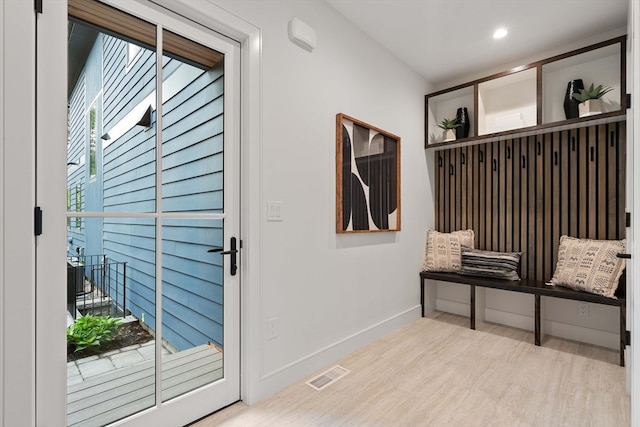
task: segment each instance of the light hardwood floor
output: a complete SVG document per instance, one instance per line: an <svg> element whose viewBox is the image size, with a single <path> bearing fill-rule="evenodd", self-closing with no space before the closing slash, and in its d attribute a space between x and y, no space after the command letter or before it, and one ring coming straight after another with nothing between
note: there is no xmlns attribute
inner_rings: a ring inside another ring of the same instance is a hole
<svg viewBox="0 0 640 427"><path fill-rule="evenodd" d="M301 381L253 406L240 402L195 423L194 427L233 426L529 426L586 426L613 427L630 425L630 398L626 392L624 368L618 366L618 351L545 336L542 347L533 346L533 332L480 322L475 331L468 329L468 318L436 311L337 362L352 372L321 391L316 391Z"/></svg>

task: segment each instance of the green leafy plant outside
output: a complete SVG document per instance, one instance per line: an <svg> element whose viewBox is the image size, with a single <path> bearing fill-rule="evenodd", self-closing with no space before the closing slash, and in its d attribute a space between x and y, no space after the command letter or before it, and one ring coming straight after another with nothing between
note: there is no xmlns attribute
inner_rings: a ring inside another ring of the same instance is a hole
<svg viewBox="0 0 640 427"><path fill-rule="evenodd" d="M580 92L576 92L571 95L581 103L591 99L598 99L607 93L613 90L613 88L599 85L595 88L593 82L588 88L584 89L580 89Z"/></svg>
<svg viewBox="0 0 640 427"><path fill-rule="evenodd" d="M67 329L67 343L75 346L75 352L90 348L98 348L101 344L112 340L116 335L121 323L120 319L109 316L100 316L86 315L79 318L71 325Z"/></svg>
<svg viewBox="0 0 640 427"><path fill-rule="evenodd" d="M437 126L445 130L454 129L460 126L460 125L457 121L457 119L450 119L444 118L440 124Z"/></svg>

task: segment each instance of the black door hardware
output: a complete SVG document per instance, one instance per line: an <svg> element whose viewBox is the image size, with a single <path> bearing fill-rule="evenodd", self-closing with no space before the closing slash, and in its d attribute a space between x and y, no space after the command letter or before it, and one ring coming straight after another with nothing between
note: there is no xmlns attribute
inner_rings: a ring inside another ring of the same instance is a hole
<svg viewBox="0 0 640 427"><path fill-rule="evenodd" d="M238 254L237 245L237 241L236 237L231 237L230 242L230 249L225 252L223 247L214 248L207 251L210 253L219 253L222 255L230 255L230 275L235 276L237 272L237 252Z"/></svg>

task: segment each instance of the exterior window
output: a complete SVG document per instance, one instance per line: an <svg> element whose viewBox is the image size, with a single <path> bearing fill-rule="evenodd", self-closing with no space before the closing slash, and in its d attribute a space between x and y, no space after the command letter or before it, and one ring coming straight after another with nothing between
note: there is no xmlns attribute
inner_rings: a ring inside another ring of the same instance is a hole
<svg viewBox="0 0 640 427"><path fill-rule="evenodd" d="M69 212L71 207L71 189L69 188L67 188L67 212ZM68 216L67 218L67 227L70 227L71 225L71 220Z"/></svg>
<svg viewBox="0 0 640 427"><path fill-rule="evenodd" d="M78 182L78 184L76 184L75 193L76 198L75 203L75 208L76 212L80 212L81 210L81 186ZM80 217L76 217L76 228L79 229L81 228L81 219Z"/></svg>
<svg viewBox="0 0 640 427"><path fill-rule="evenodd" d="M131 67L131 66L137 59L138 55L141 51L142 50L140 46L136 44L132 43L128 43L127 50L127 69Z"/></svg>
<svg viewBox="0 0 640 427"><path fill-rule="evenodd" d="M89 114L89 142L90 158L89 165L90 179L94 179L96 176L96 148L97 142L96 119L96 110L95 105L91 107Z"/></svg>

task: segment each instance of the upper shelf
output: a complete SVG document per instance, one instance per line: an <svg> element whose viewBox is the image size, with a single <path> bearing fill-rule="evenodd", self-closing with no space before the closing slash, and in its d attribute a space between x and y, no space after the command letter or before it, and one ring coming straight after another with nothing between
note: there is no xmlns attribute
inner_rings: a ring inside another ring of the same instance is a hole
<svg viewBox="0 0 640 427"><path fill-rule="evenodd" d="M453 145L465 145L502 138L533 134L544 131L574 128L595 122L607 122L624 120L626 116L626 35L470 82L448 89L425 95L425 148L442 148ZM564 102L568 81L581 78L586 87L593 83L610 87L614 89L603 97L604 113L582 118L567 118L564 109ZM451 141L443 141L442 131L437 125L445 118L454 119L460 107L466 107L471 124L468 136Z"/></svg>

